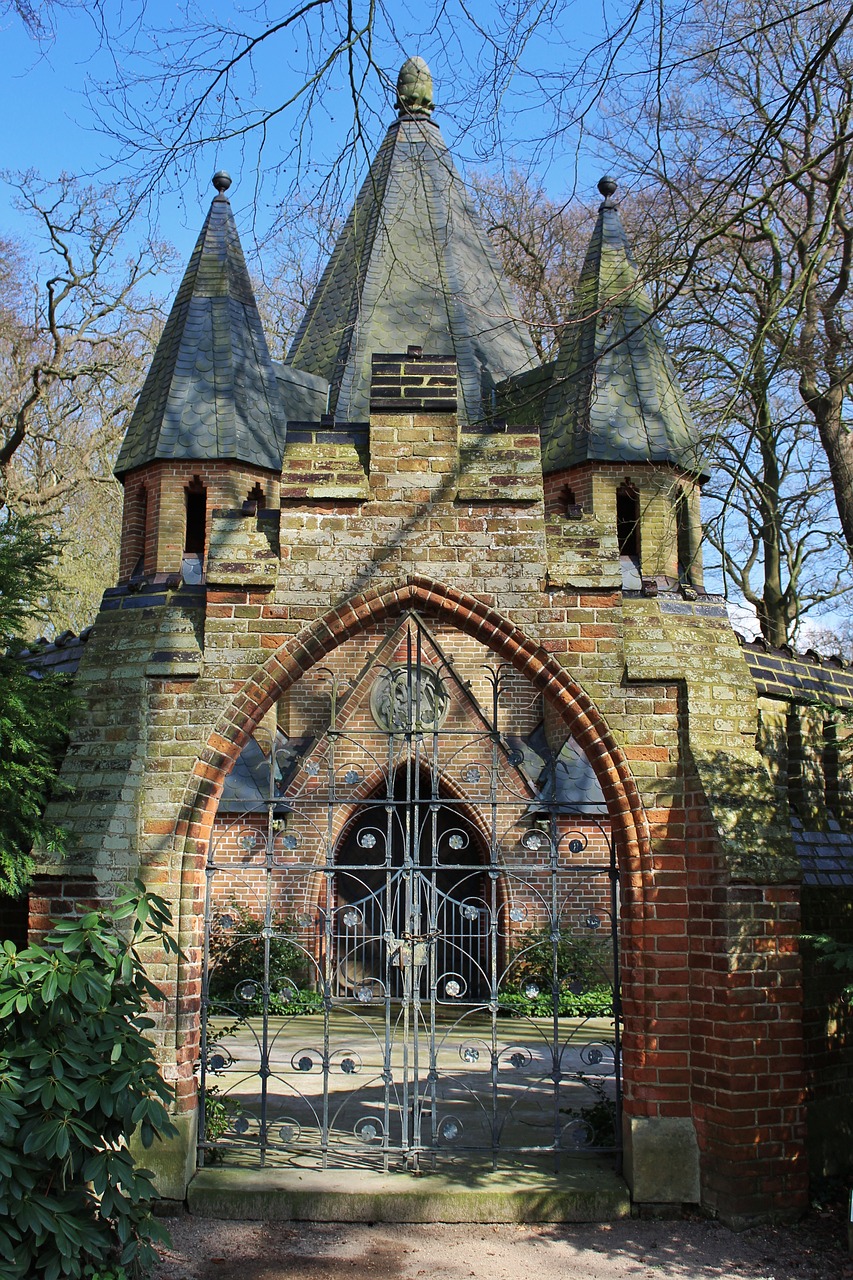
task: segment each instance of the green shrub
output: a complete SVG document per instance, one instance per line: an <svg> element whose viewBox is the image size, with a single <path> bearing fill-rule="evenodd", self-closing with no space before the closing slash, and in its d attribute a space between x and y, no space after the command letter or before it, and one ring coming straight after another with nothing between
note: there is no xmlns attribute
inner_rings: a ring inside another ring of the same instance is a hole
<svg viewBox="0 0 853 1280"><path fill-rule="evenodd" d="M67 832L50 821L45 812L48 800L58 790L57 775L66 743L66 734L74 704L68 679L56 675L34 679L15 652L21 645L15 638L39 616L43 594L50 591L56 558L62 544L39 518L11 513L0 500L0 892L16 898L27 887L34 867L32 849L36 845L56 854L66 851Z"/></svg>
<svg viewBox="0 0 853 1280"><path fill-rule="evenodd" d="M600 987L611 979L612 953L609 935L602 939L597 933L579 934L564 929L560 930L556 948L556 971L561 986ZM511 965L508 977L513 987L522 990L526 985L535 984L543 991L552 991L555 968L554 946L549 925L528 930L516 939L512 954Z"/></svg>
<svg viewBox="0 0 853 1280"><path fill-rule="evenodd" d="M163 998L142 968L138 947L153 940L174 953L168 906L137 882L133 890L117 899L112 909L56 923L43 944L19 951L8 941L0 950L0 1246L6 1280L141 1276L157 1258L152 1242L169 1239L152 1215L153 1175L135 1166L126 1143L137 1129L143 1145L174 1134L165 1106L171 1096L161 1078L145 1031L154 1024L145 1014L149 1001Z"/></svg>
<svg viewBox="0 0 853 1280"><path fill-rule="evenodd" d="M613 993L610 987L600 986L584 992L574 993L565 988L560 991L559 997L558 1014L564 1017L610 1017L613 1013ZM520 993L506 993L499 996L499 1012L506 1013L512 1016L553 1017L553 998L550 991L530 997Z"/></svg>
<svg viewBox="0 0 853 1280"><path fill-rule="evenodd" d="M262 991L264 980L264 922L248 910L233 903L227 910L219 910L213 916L210 935L208 993L211 1001L245 1013L259 1013L262 1008ZM269 940L269 976L270 1008L272 1012L296 1012L293 1008L286 1009L277 995L283 990L293 993L293 1004L296 999L296 987L304 977L306 966L306 954L288 935L295 931L295 923L288 917L275 915L272 922L272 935ZM235 994L241 985L254 983L257 988L256 994L248 1000Z"/></svg>
<svg viewBox="0 0 853 1280"><path fill-rule="evenodd" d="M802 952L814 957L817 965L824 970L832 970L851 976L851 981L847 982L842 991L848 1001L853 1000L853 943L841 941L829 935L802 934L800 941Z"/></svg>

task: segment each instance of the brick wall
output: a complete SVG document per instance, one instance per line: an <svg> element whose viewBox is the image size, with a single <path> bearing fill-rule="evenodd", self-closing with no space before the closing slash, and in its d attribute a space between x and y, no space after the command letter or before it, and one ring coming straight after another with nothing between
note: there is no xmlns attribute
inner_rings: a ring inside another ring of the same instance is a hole
<svg viewBox="0 0 853 1280"><path fill-rule="evenodd" d="M171 515L161 519L149 494L149 518L166 530L152 557L158 569L180 560L184 487L197 472L208 486L209 538L219 546L208 583L195 596L162 580L143 590L110 592L78 672L77 687L85 705L64 766L71 792L54 813L79 835L75 880L90 875L101 898L138 871L173 903L185 960L152 960L167 994L154 1033L163 1068L183 1108L193 1106L198 1045L204 865L221 782L242 743L282 696L290 733L323 720L318 667L336 665L348 679L392 637L408 609L423 617L483 700L488 696L477 662L487 652L512 668L511 715L527 726L545 702L549 739L558 746L569 729L594 766L607 796L622 869L625 1014L625 1103L628 1116L692 1119L701 1145L705 1203L733 1218L742 1203L761 1213L803 1205L802 1082L795 1067L799 1014L795 866L771 781L754 749L757 721L755 688L719 602L623 597L608 497L627 473L642 491L647 481L637 469L589 470L592 512L567 533L558 511L546 517L537 434L524 428L464 433L439 397L426 411L373 412L366 439L352 424L294 442L276 531L241 506L258 475L243 467L187 465L168 474ZM673 524L661 507L674 479L651 472L648 509L663 529ZM657 537L653 520L641 530L646 547ZM308 880L298 892L317 902ZM237 513L212 517L216 505Z"/></svg>
<svg viewBox="0 0 853 1280"><path fill-rule="evenodd" d="M184 462L153 462L124 476L124 500L119 575L119 582L128 582L142 556L145 574L178 573L181 569L186 526L186 488L196 480L200 481L206 492L206 526L205 547L209 546L212 514L216 508L239 508L260 486L267 506L278 506L279 476L257 467L220 461L191 460Z"/></svg>

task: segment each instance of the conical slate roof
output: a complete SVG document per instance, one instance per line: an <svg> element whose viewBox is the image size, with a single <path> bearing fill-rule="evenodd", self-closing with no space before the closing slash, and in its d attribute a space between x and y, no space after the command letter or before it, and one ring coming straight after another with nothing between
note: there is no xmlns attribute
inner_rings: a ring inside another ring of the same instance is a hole
<svg viewBox="0 0 853 1280"><path fill-rule="evenodd" d="M340 236L288 354L288 363L330 381L330 409L339 420L364 421L369 415L371 354L405 350L411 343L432 354L455 354L458 363L462 421L475 422L491 407L493 386L504 378L531 368L537 362L532 339L520 318L508 284L438 128L428 119L432 109L430 72L421 59L409 59L398 79L400 117L389 129Z"/></svg>
<svg viewBox="0 0 853 1280"><path fill-rule="evenodd" d="M543 468L546 474L589 460L670 463L692 473L701 470L697 432L670 360L648 293L641 285L616 202L611 199L617 184L604 178L598 186L604 196L575 294L574 323L569 324L559 350L553 378L545 403L542 427Z"/></svg>
<svg viewBox="0 0 853 1280"><path fill-rule="evenodd" d="M214 198L173 305L131 420L115 468L117 476L155 460L196 459L235 460L280 472L285 436L284 411L230 204L224 194L231 182L226 174L217 174L213 182L220 194Z"/></svg>

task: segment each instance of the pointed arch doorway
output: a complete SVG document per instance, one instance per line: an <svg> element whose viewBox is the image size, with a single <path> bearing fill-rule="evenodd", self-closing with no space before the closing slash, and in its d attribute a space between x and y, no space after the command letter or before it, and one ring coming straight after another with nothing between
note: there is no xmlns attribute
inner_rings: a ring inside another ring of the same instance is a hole
<svg viewBox="0 0 853 1280"><path fill-rule="evenodd" d="M391 784L374 795L354 817L337 844L333 903L321 905L317 916L322 951L332 947L332 987L337 997L355 996L365 1002L388 993L393 1000L422 1004L450 988L453 997L477 1001L487 999L502 948L496 925L501 917L502 879L488 880L488 851L467 803L449 798L411 754L389 779Z"/></svg>
<svg viewBox="0 0 853 1280"><path fill-rule="evenodd" d="M201 1089L220 1125L201 1124L200 1159L221 1156L231 1163L415 1170L451 1163L489 1168L617 1148L619 1135L618 872L608 826L597 813L567 804L556 756L538 776L524 747L515 746L503 705L509 670L493 662L484 675L492 706L478 704L417 614L410 614L352 691L341 698L337 671L324 668L330 703L324 733L287 760L291 745L258 756L267 778L254 803L220 823L208 855L202 1006ZM279 962L285 952L298 960L286 974ZM235 913L224 907L229 895L242 905Z"/></svg>

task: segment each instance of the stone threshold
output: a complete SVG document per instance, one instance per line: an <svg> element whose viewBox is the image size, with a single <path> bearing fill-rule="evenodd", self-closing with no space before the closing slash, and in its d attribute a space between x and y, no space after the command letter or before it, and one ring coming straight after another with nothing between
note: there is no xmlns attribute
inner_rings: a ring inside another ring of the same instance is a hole
<svg viewBox="0 0 853 1280"><path fill-rule="evenodd" d="M604 1160L578 1159L557 1175L535 1170L480 1171L464 1169L419 1175L361 1170L240 1169L212 1168L197 1171L189 1186L187 1199L190 1212L202 1218L326 1222L435 1223L524 1223L609 1221L631 1216L631 1201L626 1183Z"/></svg>

